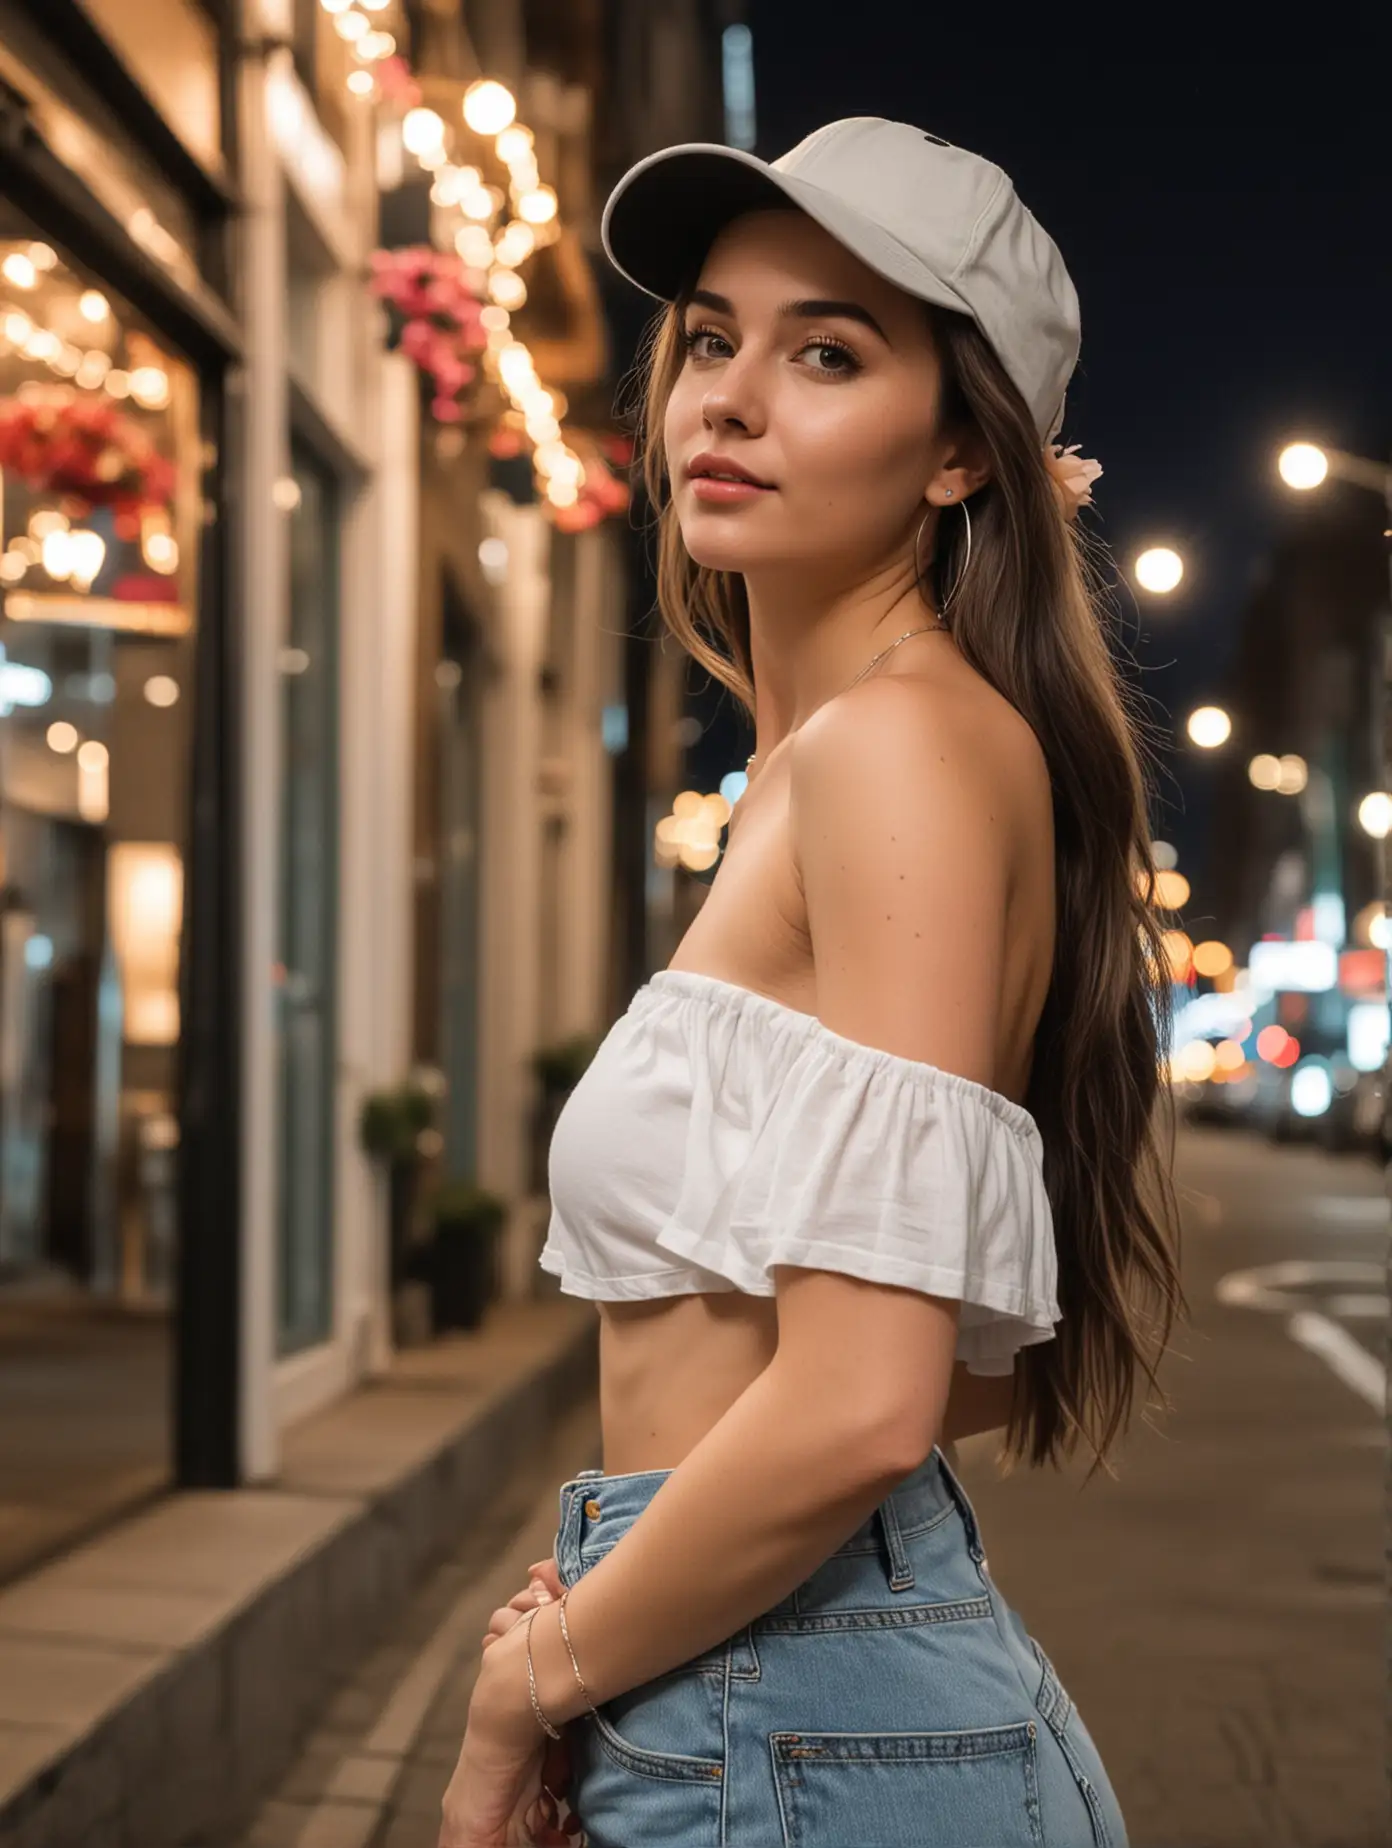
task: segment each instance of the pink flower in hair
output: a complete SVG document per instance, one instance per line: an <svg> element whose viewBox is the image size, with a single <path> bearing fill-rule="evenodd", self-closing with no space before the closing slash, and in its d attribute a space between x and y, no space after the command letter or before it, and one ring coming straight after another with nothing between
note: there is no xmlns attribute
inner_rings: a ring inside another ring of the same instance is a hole
<svg viewBox="0 0 1392 1848"><path fill-rule="evenodd" d="M1092 505L1091 484L1104 473L1097 459L1084 459L1077 455L1080 444L1074 444L1065 449L1053 443L1045 445L1044 460L1065 518L1070 521L1076 518L1080 507Z"/></svg>

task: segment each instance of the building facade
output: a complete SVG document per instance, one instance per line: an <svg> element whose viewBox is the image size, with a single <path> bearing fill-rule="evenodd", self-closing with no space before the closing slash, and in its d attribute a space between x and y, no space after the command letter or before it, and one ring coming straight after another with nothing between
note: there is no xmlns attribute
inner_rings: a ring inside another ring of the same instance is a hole
<svg viewBox="0 0 1392 1848"><path fill-rule="evenodd" d="M235 725L236 382L246 354L235 280L235 112L231 95L231 21L192 5L151 6L146 59L126 8L12 4L0 20L0 478L3 482L0 635L7 685L0 701L0 847L4 858L0 972L0 1390L7 1438L0 1457L0 1573L12 1573L124 1501L167 1482L179 1456L198 1469L204 1434L182 1415L201 1389L219 1341L225 1359L233 1336L225 1319L204 1350L172 1339L177 1303L220 1294L235 1249L237 961L229 740Z"/></svg>
<svg viewBox="0 0 1392 1848"><path fill-rule="evenodd" d="M538 1066L576 1036L597 1038L669 946L651 830L678 787L682 662L654 625L641 507L625 508L625 454L613 400L652 307L607 272L597 230L606 189L630 162L668 139L722 138L722 36L738 9L702 4L278 0L0 0L0 1467L0 1578L9 1578L151 1492L275 1479L284 1432L392 1362L388 1178L360 1142L363 1100L422 1066L438 1076L439 1112L426 1180L476 1182L507 1204L497 1291L512 1300L544 1293L545 1121ZM388 273L410 249L431 253L477 345L448 362ZM468 119L485 80L509 94L512 140Z"/></svg>

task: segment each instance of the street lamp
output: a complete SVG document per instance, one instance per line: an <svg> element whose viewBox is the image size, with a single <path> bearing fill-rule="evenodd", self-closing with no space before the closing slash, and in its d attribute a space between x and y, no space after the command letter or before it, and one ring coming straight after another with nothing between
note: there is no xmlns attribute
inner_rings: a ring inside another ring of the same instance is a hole
<svg viewBox="0 0 1392 1848"><path fill-rule="evenodd" d="M1296 442L1281 449L1277 463L1279 473L1288 486L1299 491L1307 491L1320 485L1326 477L1329 467L1329 459L1325 452L1316 445L1304 442Z"/></svg>
<svg viewBox="0 0 1392 1848"><path fill-rule="evenodd" d="M1231 717L1223 708L1215 706L1203 706L1190 713L1186 726L1187 733L1192 743L1203 749L1216 749L1228 740L1232 730Z"/></svg>
<svg viewBox="0 0 1392 1848"><path fill-rule="evenodd" d="M1248 766L1248 779L1256 789L1288 795L1299 795L1305 788L1309 779L1309 768L1304 758L1292 752L1279 757L1263 752L1252 758Z"/></svg>
<svg viewBox="0 0 1392 1848"><path fill-rule="evenodd" d="M1330 475L1380 494L1392 510L1392 469L1387 464L1334 448L1329 448L1301 440L1285 445L1277 456L1277 469L1283 481L1295 491L1309 491L1321 485Z"/></svg>
<svg viewBox="0 0 1392 1848"><path fill-rule="evenodd" d="M1358 819L1361 827L1372 839L1383 840L1392 832L1392 795L1384 791L1374 791L1363 797L1358 807Z"/></svg>
<svg viewBox="0 0 1392 1848"><path fill-rule="evenodd" d="M1181 581L1184 570L1183 560L1173 548L1163 546L1149 547L1139 554L1133 567L1136 580L1140 587L1154 594L1163 595L1172 592Z"/></svg>

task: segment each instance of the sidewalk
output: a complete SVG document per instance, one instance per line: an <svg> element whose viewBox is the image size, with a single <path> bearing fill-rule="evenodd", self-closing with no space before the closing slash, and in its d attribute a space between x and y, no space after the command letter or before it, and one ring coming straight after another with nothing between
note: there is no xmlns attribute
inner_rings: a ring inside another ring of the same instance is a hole
<svg viewBox="0 0 1392 1848"><path fill-rule="evenodd" d="M458 1756L482 1651L481 1639L493 1612L524 1585L528 1564L551 1555L555 1541L559 1485L585 1467L599 1467L603 1450L596 1394L575 1406L521 1456L514 1478L457 1550L422 1586L387 1639L362 1662L321 1716L298 1759L235 1848L433 1848L438 1836L441 1801Z"/></svg>
<svg viewBox="0 0 1392 1848"><path fill-rule="evenodd" d="M171 1496L0 1593L0 1843L5 1848L177 1848L230 1842L290 1764L335 1688L402 1613L418 1584L478 1526L538 1437L594 1394L598 1327L590 1305L557 1300L493 1306L482 1329L400 1355L391 1375L287 1433L280 1478L273 1487Z"/></svg>

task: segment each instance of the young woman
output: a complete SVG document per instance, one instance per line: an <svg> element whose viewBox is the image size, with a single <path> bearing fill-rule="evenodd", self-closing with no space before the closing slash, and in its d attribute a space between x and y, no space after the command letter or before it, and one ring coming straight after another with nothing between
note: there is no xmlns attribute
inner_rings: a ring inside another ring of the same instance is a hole
<svg viewBox="0 0 1392 1848"><path fill-rule="evenodd" d="M1153 875L1141 749L1071 514L1095 472L1053 446L1079 341L1076 297L1059 253L995 165L905 125L868 118L832 123L771 166L725 147L672 148L634 167L608 202L605 247L623 273L668 304L648 356L644 460L660 524L660 603L673 634L753 714L757 742L716 881L670 966L641 987L568 1102L551 1145L552 1225L541 1263L600 1306L603 1466L562 1486L552 1599L525 1592L495 1616L445 1814L442 1848L530 1841L548 1736L569 1750L572 1802L593 1848L1123 1847L1124 1821L1093 1741L1047 1658L991 1580L977 1518L943 1451L955 1436L1004 1427L1006 1455L1036 1466L1114 1446L1181 1306L1161 1108L1166 962L1148 895Z"/></svg>

